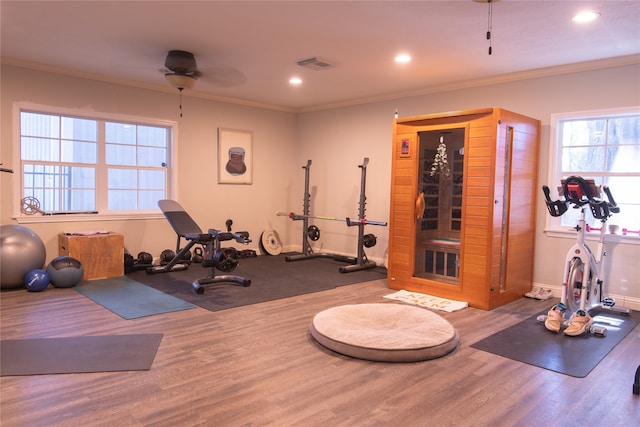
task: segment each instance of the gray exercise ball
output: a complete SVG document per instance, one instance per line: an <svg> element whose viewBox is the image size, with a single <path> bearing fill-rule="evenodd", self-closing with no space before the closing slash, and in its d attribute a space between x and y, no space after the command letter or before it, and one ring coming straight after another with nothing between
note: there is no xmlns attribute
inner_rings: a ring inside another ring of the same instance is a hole
<svg viewBox="0 0 640 427"><path fill-rule="evenodd" d="M1 225L0 230L0 289L7 289L25 287L24 280L26 274L31 271L37 269L42 269L45 263L46 257L46 252L45 245L37 234L28 228L20 225Z"/></svg>

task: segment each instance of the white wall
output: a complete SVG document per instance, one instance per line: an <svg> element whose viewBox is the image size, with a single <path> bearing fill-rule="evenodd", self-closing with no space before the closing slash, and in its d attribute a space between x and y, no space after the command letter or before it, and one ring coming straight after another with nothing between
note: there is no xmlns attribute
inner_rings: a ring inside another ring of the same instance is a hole
<svg viewBox="0 0 640 427"><path fill-rule="evenodd" d="M356 189L358 185L356 164L364 155L371 158L368 174L367 217L371 219L388 218L389 204L391 137L393 113L397 107L400 117L487 107L500 107L539 119L542 123L540 161L538 188L548 181L548 168L551 114L640 105L640 64L614 68L595 70L429 94L353 107L302 114L299 118L297 136L301 145L297 160L302 165L306 157L313 158L315 167L311 181L318 185L318 194L315 203L317 214L342 215L357 204ZM610 293L618 299L618 303L640 309L640 245L616 243L610 245L608 261L608 284ZM534 283L551 288L559 295L564 257L573 241L567 238L551 238L543 233L547 213L541 189L538 194ZM327 249L340 251L355 246L352 232L336 224L327 224L322 227L338 239L327 242ZM382 255L387 245L387 230L369 228L379 237L378 244L371 252L376 257ZM631 229L640 229L639 223L624 225Z"/></svg>
<svg viewBox="0 0 640 427"><path fill-rule="evenodd" d="M257 249L260 234L274 218L276 209L287 204L295 168L289 159L296 150L295 118L293 114L218 102L187 96L183 97L183 117L179 118L179 100L177 92L166 93L116 85L3 65L1 85L1 138L0 161L4 163L3 167L19 170L19 163L13 164L13 141L16 131L13 127L12 108L14 102L25 102L70 109L178 121L178 147L179 201L203 229L213 228L224 229L226 218L234 220L234 231L247 230L255 242L246 248ZM25 224L40 236L45 243L48 261L58 255L57 234L64 231L105 229L125 234L125 248L135 256L143 249L157 257L164 248L175 248L176 236L164 218L154 220L112 221L71 223L65 222ZM254 152L253 185L217 185L217 131L219 127L252 131ZM21 195L13 193L12 180L18 179L17 173L0 175L1 183L1 224L16 223L11 218L14 206L19 206Z"/></svg>
<svg viewBox="0 0 640 427"><path fill-rule="evenodd" d="M396 108L400 117L486 107L500 107L540 119L542 124L539 185L547 182L550 114L566 112L640 105L640 64L637 64L429 94L342 108L298 114L259 109L186 96L183 100L184 118L178 118L178 95L74 78L2 65L1 86L1 134L0 159L4 167L12 167L13 151L12 104L18 101L101 112L179 121L179 200L203 228L223 228L226 218L233 218L236 230L247 229L254 239L254 250L262 230L272 227L279 231L287 250L299 250L302 242L302 222L275 216L276 211L302 212L304 184L304 164L312 159L310 178L312 215L357 218L360 192L360 164L369 156L366 186L366 218L376 221L388 221L389 209L392 121ZM252 130L254 134L254 185L218 185L216 177L218 127ZM76 228L104 228L124 234L126 248L135 255L141 249L157 254L164 248L173 248L175 237L165 220L113 221L106 223L75 224ZM626 298L626 306L640 305L640 245L617 243L610 249L609 288L614 296ZM539 191L536 237L535 283L559 290L562 265L560 260L572 242L568 239L547 237L543 232L546 210ZM321 238L313 244L314 250L357 255L357 227L348 228L342 221L311 221L321 229ZM12 192L11 181L15 176L1 174L1 224L15 223L11 218L12 204L19 203L20 195ZM45 241L49 260L57 255L57 233L70 228L68 223L29 225ZM377 235L378 245L366 251L370 259L382 263L388 240L388 227L367 226L365 232Z"/></svg>

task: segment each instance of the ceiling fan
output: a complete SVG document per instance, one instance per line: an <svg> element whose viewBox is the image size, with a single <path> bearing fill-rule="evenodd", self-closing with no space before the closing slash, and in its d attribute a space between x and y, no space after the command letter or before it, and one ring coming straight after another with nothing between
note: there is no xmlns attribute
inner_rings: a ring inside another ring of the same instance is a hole
<svg viewBox="0 0 640 427"><path fill-rule="evenodd" d="M192 89L195 85L197 78L201 76L201 72L197 69L197 63L194 55L190 52L179 50L173 50L169 51L165 60L165 77L170 84L181 91L184 89Z"/></svg>
<svg viewBox="0 0 640 427"><path fill-rule="evenodd" d="M210 67L206 69L205 75L199 69L194 54L190 52L181 50L170 50L167 55L165 61L165 67L160 70L163 74L171 86L179 90L180 96L180 115L182 118L182 93L184 89L193 89L197 80L204 75L206 79L205 83L214 85L220 87L229 87L238 85L246 82L246 76L241 72L233 68L223 66L219 66L214 68Z"/></svg>

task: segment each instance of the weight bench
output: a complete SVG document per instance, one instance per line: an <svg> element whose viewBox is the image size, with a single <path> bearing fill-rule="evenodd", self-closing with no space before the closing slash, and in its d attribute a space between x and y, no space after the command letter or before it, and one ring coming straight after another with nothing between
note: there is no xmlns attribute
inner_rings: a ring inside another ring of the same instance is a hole
<svg viewBox="0 0 640 427"><path fill-rule="evenodd" d="M194 246L200 244L204 249L202 266L208 269L208 276L193 281L192 286L197 294L204 294L204 286L211 284L227 282L247 287L251 285L251 280L240 276L228 275L215 276L215 269L228 273L234 270L238 264L238 257L235 248L221 248L221 242L232 240L242 244L247 244L251 242L248 232L231 232L231 221L227 220L227 231L225 232L210 228L206 234L183 208L180 204L172 200L159 200L158 206L177 235L177 244L176 255L165 265L148 267L147 274L162 273L188 269L189 263L185 261L185 255ZM184 248L180 248L181 239L185 239L187 243Z"/></svg>

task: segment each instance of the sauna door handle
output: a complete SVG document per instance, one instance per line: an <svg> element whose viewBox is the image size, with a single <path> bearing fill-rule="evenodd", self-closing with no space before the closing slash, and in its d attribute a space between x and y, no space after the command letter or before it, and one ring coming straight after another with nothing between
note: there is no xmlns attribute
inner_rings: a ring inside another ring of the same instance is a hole
<svg viewBox="0 0 640 427"><path fill-rule="evenodd" d="M425 209L425 203L424 192L420 192L417 197L415 203L415 213L416 221L420 220L423 216Z"/></svg>

